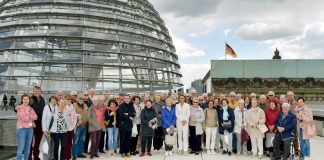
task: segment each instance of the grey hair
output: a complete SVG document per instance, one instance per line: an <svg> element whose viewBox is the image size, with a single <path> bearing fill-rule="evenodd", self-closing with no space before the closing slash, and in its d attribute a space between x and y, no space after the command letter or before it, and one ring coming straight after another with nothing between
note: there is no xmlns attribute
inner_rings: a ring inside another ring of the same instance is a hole
<svg viewBox="0 0 324 160"><path fill-rule="evenodd" d="M291 106L289 103L286 102L282 104L282 108L285 106L283 105L287 105L289 108L290 110Z"/></svg>

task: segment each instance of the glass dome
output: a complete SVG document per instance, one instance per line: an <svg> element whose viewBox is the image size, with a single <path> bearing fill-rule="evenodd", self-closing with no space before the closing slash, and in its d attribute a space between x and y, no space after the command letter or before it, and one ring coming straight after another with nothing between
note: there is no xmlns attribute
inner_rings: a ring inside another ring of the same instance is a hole
<svg viewBox="0 0 324 160"><path fill-rule="evenodd" d="M0 1L0 90L9 93L17 93L31 91L33 86L38 85L42 87L43 92L50 94L59 90L66 91L83 91L90 88L95 88L100 91L107 90L114 92L152 92L156 90L170 90L182 86L180 68L174 45L168 31L158 13L147 0L4 0Z"/></svg>

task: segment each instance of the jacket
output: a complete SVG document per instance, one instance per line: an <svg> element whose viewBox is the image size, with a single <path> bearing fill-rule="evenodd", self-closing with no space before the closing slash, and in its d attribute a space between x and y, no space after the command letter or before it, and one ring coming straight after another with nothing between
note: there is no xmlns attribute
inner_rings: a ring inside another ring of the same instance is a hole
<svg viewBox="0 0 324 160"><path fill-rule="evenodd" d="M275 129L277 129L277 127L283 127L284 129L284 131L280 133L280 132L277 131L276 134L276 136L281 136L283 140L292 139L296 138L295 137L295 133L296 123L297 125L296 117L292 112L288 112L288 114L285 118L284 116L285 115L281 112L275 124Z"/></svg>
<svg viewBox="0 0 324 160"><path fill-rule="evenodd" d="M116 113L112 115L110 115L112 111L108 109L106 110L104 116L105 114L105 120L110 122L108 124L108 126L106 127L111 128L115 128L113 127L119 128L119 111L118 109L115 111ZM116 126L113 125L114 120L116 122Z"/></svg>
<svg viewBox="0 0 324 160"><path fill-rule="evenodd" d="M99 123L104 123L102 122L100 122L98 123L97 116L95 109L93 107L89 107L91 108L88 108L87 117L89 125L88 132L98 131L102 129L101 127L100 129L100 124ZM101 113L103 111L99 108L98 108ZM104 118L104 114L102 114L103 116L102 121ZM101 125L104 126L103 124Z"/></svg>
<svg viewBox="0 0 324 160"><path fill-rule="evenodd" d="M177 126L182 125L181 122L183 120L187 121L187 126L189 123L190 112L190 108L189 104L186 103L185 102L181 108L181 104L179 103L177 104L176 105L176 114Z"/></svg>
<svg viewBox="0 0 324 160"><path fill-rule="evenodd" d="M247 122L248 130L247 130L251 138L254 138L259 139L264 138L264 134L257 128L252 126L255 122L258 126L259 125L265 124L265 115L264 111L260 108L259 107L256 109L252 108L249 110L248 111L247 117ZM259 117L258 115L259 113Z"/></svg>
<svg viewBox="0 0 324 160"><path fill-rule="evenodd" d="M197 135L201 135L203 132L203 123L205 120L205 115L203 109L199 106L198 106L195 117L196 117L196 121L197 121L195 125L196 136Z"/></svg>
<svg viewBox="0 0 324 160"><path fill-rule="evenodd" d="M269 130L267 132L271 133L269 132L271 132L269 126L271 126L275 125L276 122L280 114L280 110L277 108L276 107L273 111L269 106L265 111L266 120L265 124Z"/></svg>
<svg viewBox="0 0 324 160"><path fill-rule="evenodd" d="M81 116L82 124L80 125L82 125L86 124L88 120L87 121L87 116L88 108L86 104L84 103L82 104L84 105L82 105L77 102L72 105L75 107L76 113L77 115Z"/></svg>
<svg viewBox="0 0 324 160"><path fill-rule="evenodd" d="M37 119L35 122L36 127L37 126L41 126L42 124L42 116L45 104L45 101L43 97L41 96L39 97L39 101L36 96L33 95L31 98L32 102L31 106L34 110L37 115L38 118Z"/></svg>
<svg viewBox="0 0 324 160"><path fill-rule="evenodd" d="M155 118L157 118L157 114L155 110L154 111L153 107L149 109L150 108L145 107L141 112L141 135L144 136L154 136L154 129L148 126L150 121Z"/></svg>
<svg viewBox="0 0 324 160"><path fill-rule="evenodd" d="M298 135L300 135L300 128L302 128L303 139L310 139L314 137L312 136L307 134L306 129L307 131L307 127L308 127L314 123L313 120L313 114L311 110L306 106L305 106L301 108L297 107L296 106L295 113L297 117L300 116L302 117L302 121L297 118L297 127Z"/></svg>
<svg viewBox="0 0 324 160"><path fill-rule="evenodd" d="M232 110L229 106L227 110L228 112L228 119L231 123L231 127L227 129L226 130L230 133L232 133L234 129L235 117L233 109ZM219 131L220 134L224 134L225 129L222 125L224 122L223 116L224 110L223 108L220 108L218 114Z"/></svg>
<svg viewBox="0 0 324 160"><path fill-rule="evenodd" d="M136 105L134 102L133 107L134 105L134 109L136 112L136 116L134 117L133 124L137 125L140 124L141 124L141 117L140 117L142 109L139 103L139 105Z"/></svg>
<svg viewBox="0 0 324 160"><path fill-rule="evenodd" d="M162 113L163 105L162 101L158 103L157 102L153 102L153 106L152 107L155 111L157 113L158 125L156 126L161 127L162 127Z"/></svg>
<svg viewBox="0 0 324 160"><path fill-rule="evenodd" d="M243 125L246 126L248 125L246 125L247 123L247 111L248 111L245 107L243 110L243 116L245 117L242 117L242 112L239 107L234 110L235 118L234 132L238 134L241 134L242 128L240 127L242 124L243 121Z"/></svg>
<svg viewBox="0 0 324 160"><path fill-rule="evenodd" d="M119 130L124 131L132 131L133 123L132 125L132 120L136 115L136 111L135 111L132 103L126 104L127 103L122 103L119 107Z"/></svg>
<svg viewBox="0 0 324 160"><path fill-rule="evenodd" d="M58 112L58 106L52 107L54 106L46 105L44 108L42 120L42 128L43 132L48 131L52 133L57 133L57 128ZM63 114L65 121L66 123L67 121L68 113L64 110L63 109ZM54 117L53 122L51 129L49 129L49 127L51 120L52 116Z"/></svg>
<svg viewBox="0 0 324 160"><path fill-rule="evenodd" d="M175 108L176 107L172 106L170 111L166 106L162 109L162 128L165 129L169 128L172 124L175 128L176 126L176 117Z"/></svg>
<svg viewBox="0 0 324 160"><path fill-rule="evenodd" d="M35 128L36 126L34 122L36 119L37 121L37 115L34 110L33 108L22 105L20 105L16 107L18 119L17 124L17 129L22 128L28 128L33 127Z"/></svg>
<svg viewBox="0 0 324 160"><path fill-rule="evenodd" d="M67 113L67 121L68 131L71 131L75 129L77 121L76 111L74 106L71 103L70 107L68 104L64 109Z"/></svg>

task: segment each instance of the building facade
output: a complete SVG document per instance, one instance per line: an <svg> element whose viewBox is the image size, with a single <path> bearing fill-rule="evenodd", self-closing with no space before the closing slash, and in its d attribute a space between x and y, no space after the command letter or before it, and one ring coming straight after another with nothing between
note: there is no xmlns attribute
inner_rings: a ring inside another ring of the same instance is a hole
<svg viewBox="0 0 324 160"><path fill-rule="evenodd" d="M151 4L146 0L116 0L112 1L106 0L1 0L0 5L0 92L15 94L30 91L35 84L41 86L44 94L52 94L58 90L67 91L81 91L91 88L95 88L100 91L107 90L114 92L152 92L156 90L170 90L182 86L180 68L174 45L164 22Z"/></svg>
<svg viewBox="0 0 324 160"><path fill-rule="evenodd" d="M276 91L276 95L285 94L290 90L294 91L296 96L304 96L308 102L315 103L324 103L324 69L324 59L305 59L303 60L212 60L210 73L205 76L206 81L204 81L204 86L209 85L207 80L210 79L211 91L216 95L223 93L227 94L231 91L235 91L245 96L253 92L257 93L257 95L266 94L270 90Z"/></svg>

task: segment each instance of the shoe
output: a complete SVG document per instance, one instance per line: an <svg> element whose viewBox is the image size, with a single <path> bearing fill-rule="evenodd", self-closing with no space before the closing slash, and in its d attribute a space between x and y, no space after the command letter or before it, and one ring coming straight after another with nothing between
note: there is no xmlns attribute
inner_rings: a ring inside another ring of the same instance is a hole
<svg viewBox="0 0 324 160"><path fill-rule="evenodd" d="M187 156L187 151L184 151L183 155L186 156Z"/></svg>
<svg viewBox="0 0 324 160"><path fill-rule="evenodd" d="M211 152L208 148L207 153L209 156L211 153Z"/></svg>
<svg viewBox="0 0 324 160"><path fill-rule="evenodd" d="M147 154L145 155L152 156L151 152L147 152Z"/></svg>
<svg viewBox="0 0 324 160"><path fill-rule="evenodd" d="M140 157L146 156L145 155L145 153L143 152L141 152Z"/></svg>
<svg viewBox="0 0 324 160"><path fill-rule="evenodd" d="M169 154L169 152L167 150L165 153L165 156L168 156Z"/></svg>
<svg viewBox="0 0 324 160"><path fill-rule="evenodd" d="M124 158L127 156L125 154L121 154L121 157Z"/></svg>
<svg viewBox="0 0 324 160"><path fill-rule="evenodd" d="M88 157L82 154L80 155L78 155L77 158L86 158Z"/></svg>
<svg viewBox="0 0 324 160"><path fill-rule="evenodd" d="M223 155L227 153L227 151L223 150L222 155L223 153Z"/></svg>
<svg viewBox="0 0 324 160"><path fill-rule="evenodd" d="M134 152L129 153L134 156L137 154Z"/></svg>
<svg viewBox="0 0 324 160"><path fill-rule="evenodd" d="M169 155L172 156L173 156L173 152L171 151L169 151Z"/></svg>
<svg viewBox="0 0 324 160"><path fill-rule="evenodd" d="M211 152L211 154L216 155L216 153L213 149Z"/></svg>
<svg viewBox="0 0 324 160"><path fill-rule="evenodd" d="M230 152L228 152L228 156L231 156L233 154Z"/></svg>
<svg viewBox="0 0 324 160"><path fill-rule="evenodd" d="M195 155L199 155L199 151L197 151L196 150Z"/></svg>
<svg viewBox="0 0 324 160"><path fill-rule="evenodd" d="M71 159L73 160L77 160L77 157L75 156Z"/></svg>
<svg viewBox="0 0 324 160"><path fill-rule="evenodd" d="M189 154L195 154L195 151L190 151Z"/></svg>
<svg viewBox="0 0 324 160"><path fill-rule="evenodd" d="M183 155L183 150L178 150L178 154L181 155Z"/></svg>
<svg viewBox="0 0 324 160"><path fill-rule="evenodd" d="M101 153L107 153L104 151L98 151Z"/></svg>
<svg viewBox="0 0 324 160"><path fill-rule="evenodd" d="M258 158L261 159L262 159L262 155L259 155Z"/></svg>
<svg viewBox="0 0 324 160"><path fill-rule="evenodd" d="M90 156L90 160L91 160L95 157L92 156Z"/></svg>
<svg viewBox="0 0 324 160"><path fill-rule="evenodd" d="M101 157L97 154L95 154L94 157Z"/></svg>
<svg viewBox="0 0 324 160"><path fill-rule="evenodd" d="M139 154L139 152L137 151L133 152L136 154Z"/></svg>
<svg viewBox="0 0 324 160"><path fill-rule="evenodd" d="M131 154L129 153L126 154L127 157L131 157Z"/></svg>

